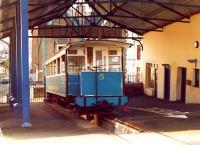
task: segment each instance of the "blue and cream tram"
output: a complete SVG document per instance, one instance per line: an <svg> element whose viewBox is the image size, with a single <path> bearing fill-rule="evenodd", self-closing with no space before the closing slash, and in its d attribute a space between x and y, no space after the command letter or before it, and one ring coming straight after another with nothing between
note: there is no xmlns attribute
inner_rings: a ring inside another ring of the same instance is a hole
<svg viewBox="0 0 200 145"><path fill-rule="evenodd" d="M123 77L122 68L123 64L122 57L122 53L123 49L131 45L126 43L115 41L101 41L89 40L80 42L72 43L64 47L56 54L50 59L46 61L47 74L46 75L46 86L47 96L48 100L62 100L68 107L72 108L77 111L81 114L85 114L93 112L103 112L107 110L114 107L126 105L128 102L128 97L123 95Z"/></svg>

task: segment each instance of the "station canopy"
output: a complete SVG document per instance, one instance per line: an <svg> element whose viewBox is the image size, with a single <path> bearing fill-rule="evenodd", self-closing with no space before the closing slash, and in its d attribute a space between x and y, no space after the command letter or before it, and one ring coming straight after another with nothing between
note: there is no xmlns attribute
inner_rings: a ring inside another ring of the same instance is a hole
<svg viewBox="0 0 200 145"><path fill-rule="evenodd" d="M57 18L62 17L65 12L75 5L89 5L93 12L93 17L97 17L110 22L113 24L112 27L114 26L129 30L139 35L142 35L147 32L152 31L163 31L163 27L171 23L175 22L179 22L190 23L190 17L200 11L200 0L29 0L28 6L29 20L29 28L31 29L37 26L41 25ZM16 17L19 12L20 5L19 0L0 0L0 38L2 38L10 36L15 28ZM82 15L85 19L92 16L86 16Z"/></svg>

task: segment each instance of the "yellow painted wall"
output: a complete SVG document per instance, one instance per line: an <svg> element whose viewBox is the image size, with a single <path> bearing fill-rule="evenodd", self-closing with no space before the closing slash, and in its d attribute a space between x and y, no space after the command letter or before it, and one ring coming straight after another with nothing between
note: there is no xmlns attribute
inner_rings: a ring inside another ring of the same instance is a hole
<svg viewBox="0 0 200 145"><path fill-rule="evenodd" d="M158 94L157 92L159 98L163 98L164 90L164 68L161 64L170 64L171 68L171 82L170 101L176 101L178 96L177 79L177 71L178 67L187 67L187 80L192 80L194 64L187 62L188 59L194 58L198 58L198 68L200 68L200 47L194 49L193 44L196 40L200 41L200 13L191 17L191 23L176 23L169 25L164 28L164 32L150 32L145 34L143 42L144 42L144 50L142 55L143 61L142 66L143 64L142 70L144 86L145 86L145 74L146 68L145 66L146 62L159 64L158 71ZM200 88L196 88L192 86L187 86L186 93L186 103L200 103ZM145 93L148 95L152 95L152 90L145 87Z"/></svg>

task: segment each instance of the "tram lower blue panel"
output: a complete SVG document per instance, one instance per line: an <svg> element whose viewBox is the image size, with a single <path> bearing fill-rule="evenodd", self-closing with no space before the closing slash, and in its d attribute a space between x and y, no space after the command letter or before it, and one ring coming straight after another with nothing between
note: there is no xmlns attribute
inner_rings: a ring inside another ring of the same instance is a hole
<svg viewBox="0 0 200 145"><path fill-rule="evenodd" d="M76 100L76 104L81 107L86 107L84 106L91 107L92 107L96 105L105 103L109 105L110 106L122 106L127 104L128 102L128 97L124 96L117 97L113 96L107 97L99 97L95 98L94 96L87 96L83 97L77 97Z"/></svg>
<svg viewBox="0 0 200 145"><path fill-rule="evenodd" d="M68 95L76 96L80 96L80 79L78 74L69 74L68 77Z"/></svg>
<svg viewBox="0 0 200 145"><path fill-rule="evenodd" d="M81 96L118 96L122 96L123 92L122 85L122 73L120 72L82 72L80 76L81 94Z"/></svg>
<svg viewBox="0 0 200 145"><path fill-rule="evenodd" d="M68 74L68 95L66 95L66 75L61 75L57 76L47 77L46 85L47 91L48 92L55 94L60 95L64 97L68 96L73 96L74 100L74 102L77 106L84 107L90 107L101 104L107 104L111 106L120 106L124 105L128 103L128 97L124 96L123 97L122 76L122 72L80 72L82 73L72 74Z"/></svg>

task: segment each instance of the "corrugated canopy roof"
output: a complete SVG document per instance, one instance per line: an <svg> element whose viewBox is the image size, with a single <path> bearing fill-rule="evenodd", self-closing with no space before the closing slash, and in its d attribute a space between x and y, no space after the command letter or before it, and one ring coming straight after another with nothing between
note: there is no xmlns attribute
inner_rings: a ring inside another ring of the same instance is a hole
<svg viewBox="0 0 200 145"><path fill-rule="evenodd" d="M189 22L190 16L200 11L200 0L85 0L85 2L79 0L78 3L88 3L92 7L96 14L120 27L124 28L141 35L147 32L152 31L160 31L166 25L175 22ZM54 19L63 15L76 0L29 0L29 29ZM14 25L17 8L19 5L19 0L0 0L0 38L9 36Z"/></svg>
<svg viewBox="0 0 200 145"><path fill-rule="evenodd" d="M54 19L57 17L61 16L75 1L76 0L29 0L29 5L28 9L29 15L29 28L36 26ZM10 34L12 29L14 25L16 13L18 13L19 4L19 0L0 0L0 38L6 37Z"/></svg>
<svg viewBox="0 0 200 145"><path fill-rule="evenodd" d="M95 0L86 0L97 12L98 14L103 15L104 15L106 19L121 26L126 28L139 34L143 34L149 31L160 29L161 30L166 25L170 23L179 21L180 22L188 22L187 20L185 21L181 20L184 18L190 19L190 16L200 11L200 0L111 0L113 1L107 0L96 0L96 2L94 5L93 2Z"/></svg>

